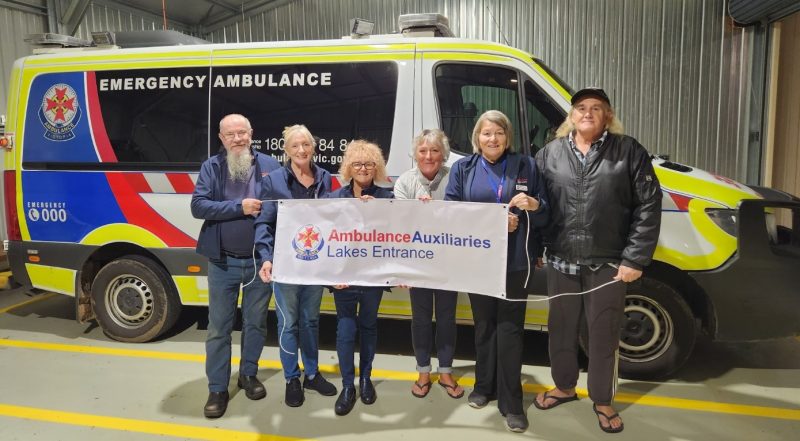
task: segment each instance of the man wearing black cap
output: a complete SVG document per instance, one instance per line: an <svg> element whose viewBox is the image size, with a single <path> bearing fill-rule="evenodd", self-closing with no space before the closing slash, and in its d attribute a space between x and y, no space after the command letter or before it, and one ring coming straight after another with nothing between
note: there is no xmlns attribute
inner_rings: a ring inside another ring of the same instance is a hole
<svg viewBox="0 0 800 441"><path fill-rule="evenodd" d="M577 399L575 388L578 378L578 336L584 311L589 336L588 349L588 389L600 427L604 432L615 433L624 430L622 420L611 407L616 389L619 338L627 283L637 280L651 260L658 240L661 212L661 191L647 151L634 139L622 134L622 126L616 118L607 95L601 88L589 87L574 93L570 113L558 130L556 138L536 154L536 162L543 174L551 203L551 223L543 234L548 262L548 295L552 297L562 293L588 292L579 296L564 296L550 299L548 324L551 371L556 388L538 395L533 403L538 409L546 410Z"/></svg>

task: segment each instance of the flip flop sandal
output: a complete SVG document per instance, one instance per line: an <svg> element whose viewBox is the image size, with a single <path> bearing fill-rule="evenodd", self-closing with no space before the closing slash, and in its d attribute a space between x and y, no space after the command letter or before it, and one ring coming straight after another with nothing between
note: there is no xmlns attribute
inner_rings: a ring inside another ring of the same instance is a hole
<svg viewBox="0 0 800 441"><path fill-rule="evenodd" d="M462 398L464 394L464 390L462 388L462 391L457 395L453 395L450 393L451 389L454 393L459 385L456 383L453 385L446 384L440 381L437 381L438 384L443 387L446 391L447 395L454 399L458 399Z"/></svg>
<svg viewBox="0 0 800 441"><path fill-rule="evenodd" d="M411 391L412 395L418 398L423 398L427 396L430 391L432 384L429 380L427 383L421 384L417 382L414 383L419 389L425 391L421 394L417 394L419 393L414 392L414 390Z"/></svg>
<svg viewBox="0 0 800 441"><path fill-rule="evenodd" d="M560 405L568 402L575 401L579 399L576 393L572 396L562 397L554 396L547 394L553 390L544 393L542 403L544 403L549 399L556 401L548 406L540 403L535 398L533 403L535 407L541 410L548 410L556 407Z"/></svg>
<svg viewBox="0 0 800 441"><path fill-rule="evenodd" d="M621 423L620 427L614 429L611 425L611 420L620 416L617 412L612 415L608 415L602 412L597 409L596 404L593 404L593 410L598 417L598 422L599 426L604 432L609 433L618 433L624 430L624 423ZM607 427L603 426L600 417L605 418L609 426Z"/></svg>

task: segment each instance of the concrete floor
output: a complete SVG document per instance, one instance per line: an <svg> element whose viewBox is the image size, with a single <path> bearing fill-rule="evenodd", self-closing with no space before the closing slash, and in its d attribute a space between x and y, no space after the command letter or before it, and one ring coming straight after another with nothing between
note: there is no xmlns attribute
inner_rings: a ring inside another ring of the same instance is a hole
<svg viewBox="0 0 800 441"><path fill-rule="evenodd" d="M587 398L546 412L531 406L535 392L550 386L545 334L527 333L523 376L526 408L532 427L524 434L508 433L494 403L478 411L467 406L466 399L452 400L438 386L423 400L410 395L410 381L416 378L407 321L381 320L374 374L379 400L370 407L358 402L350 416L336 417L333 411L334 398L307 393L304 406L292 409L283 404L284 385L273 331L263 354L259 378L267 384L268 398L251 402L231 384L232 398L226 415L218 420L206 420L201 413L207 394L203 365L205 329L203 308L188 309L172 336L151 344L123 344L107 339L95 325L75 323L71 298L47 293L31 295L21 290L0 291L0 367L3 377L0 387L0 440L104 440L197 439L216 440L305 439L424 440L433 439L486 440L518 439L579 440L613 436L601 433ZM666 382L621 381L616 403L627 428L614 439L659 440L784 440L800 438L800 339L789 338L770 342L735 344L699 342L691 361L674 379ZM334 344L335 320L330 316L322 319L320 364L327 377L339 385ZM459 328L456 371L469 393L475 364L471 360L471 328ZM586 388L584 374L579 388ZM270 330L276 325L271 315Z"/></svg>

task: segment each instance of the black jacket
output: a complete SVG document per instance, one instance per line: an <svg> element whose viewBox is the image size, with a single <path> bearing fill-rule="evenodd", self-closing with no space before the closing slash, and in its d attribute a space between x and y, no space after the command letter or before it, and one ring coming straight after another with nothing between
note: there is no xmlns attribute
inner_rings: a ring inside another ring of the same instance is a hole
<svg viewBox="0 0 800 441"><path fill-rule="evenodd" d="M559 138L547 144L536 156L536 163L542 172L550 199L551 221L544 233L544 243L549 253L573 263L582 264L620 263L635 269L641 269L650 263L657 244L660 227L662 193L648 153L636 140L628 136L609 134L598 150L588 152L584 166L570 148L567 137Z"/></svg>

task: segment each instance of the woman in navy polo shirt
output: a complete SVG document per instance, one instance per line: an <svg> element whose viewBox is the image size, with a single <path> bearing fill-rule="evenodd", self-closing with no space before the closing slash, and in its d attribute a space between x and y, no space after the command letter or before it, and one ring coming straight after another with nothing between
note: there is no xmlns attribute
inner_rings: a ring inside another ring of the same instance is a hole
<svg viewBox="0 0 800 441"><path fill-rule="evenodd" d="M529 424L524 410L521 382L521 369L526 302L507 299L523 300L527 298L528 287L539 251L533 233L535 228L544 226L549 219L543 181L532 157L511 151L513 132L509 119L499 111L489 110L479 117L472 133L473 155L458 160L451 169L445 200L508 204L508 244L506 286L506 299L476 294L469 294L474 323L476 352L476 380L474 390L468 397L469 406L480 409L496 398L499 410L506 418L506 429L515 432L524 432Z"/></svg>

